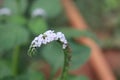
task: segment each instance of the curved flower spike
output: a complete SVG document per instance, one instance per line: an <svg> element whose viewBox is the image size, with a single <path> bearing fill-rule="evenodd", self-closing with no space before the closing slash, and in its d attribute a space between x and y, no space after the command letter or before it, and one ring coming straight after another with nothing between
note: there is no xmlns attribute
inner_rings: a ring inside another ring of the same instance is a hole
<svg viewBox="0 0 120 80"><path fill-rule="evenodd" d="M64 53L64 62L63 71L61 76L61 80L66 80L67 78L68 71L69 67L69 64L71 60L71 56L70 52L71 54L70 50L71 51L68 45L68 43L63 33L61 32L59 32L55 33L54 30L49 30L44 33L39 35L40 36L35 37L33 41L32 41L29 49L28 52L30 56L33 54L35 54L36 50L36 48L41 47L41 45L44 45L49 43L53 41L57 41L61 43L63 47L62 46Z"/></svg>
<svg viewBox="0 0 120 80"><path fill-rule="evenodd" d="M39 35L40 36L35 37L30 46L29 53L32 53L34 52L37 47L41 47L42 44L46 44L51 42L54 41L60 41L63 45L63 49L67 49L66 48L68 44L67 45L67 41L63 33L61 32L57 32L56 34L53 30L49 30L44 33ZM32 54L30 54L30 55L31 55Z"/></svg>

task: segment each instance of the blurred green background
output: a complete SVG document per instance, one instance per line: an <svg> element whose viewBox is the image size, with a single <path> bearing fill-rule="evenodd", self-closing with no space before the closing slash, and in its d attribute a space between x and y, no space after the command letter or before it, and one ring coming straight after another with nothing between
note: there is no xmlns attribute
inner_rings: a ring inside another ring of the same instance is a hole
<svg viewBox="0 0 120 80"><path fill-rule="evenodd" d="M80 67L89 59L90 55L90 49L86 46L81 44L77 44L73 39L73 38L85 36L89 37L95 40L103 48L108 48L106 49L113 48L120 48L120 35L119 37L120 29L120 4L119 6L120 0L74 0L75 3L90 27L90 31L82 31L76 30L70 27L69 23L65 14L60 0L6 0L0 0L0 80L44 80L49 76L45 76L46 73L44 73L43 67L46 67L46 63L50 65L46 68L51 68L49 72L51 76L47 79L49 80L53 80L55 74L59 68L63 66L64 56L60 45L56 42L51 43L45 46L43 46L39 49L38 50L37 54L32 57L28 56L27 53L30 44L33 39L41 33L45 32L45 31L50 29L58 31L62 31L66 36L68 40L72 50L72 60L70 68L72 70L78 69ZM74 76L70 74L69 76L69 80L89 80L87 77L83 76ZM34 13L37 9L38 10L39 15L34 14ZM95 34L92 33L96 33L98 36L98 38L96 38ZM39 12L40 10L41 12L40 14Z"/></svg>

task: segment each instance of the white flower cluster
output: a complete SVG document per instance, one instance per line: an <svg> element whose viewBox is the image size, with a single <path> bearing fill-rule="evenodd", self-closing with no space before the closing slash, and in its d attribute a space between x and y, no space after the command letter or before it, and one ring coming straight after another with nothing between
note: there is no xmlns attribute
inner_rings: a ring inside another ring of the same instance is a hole
<svg viewBox="0 0 120 80"><path fill-rule="evenodd" d="M40 8L35 9L32 13L32 17L41 16L46 17L46 13L44 9Z"/></svg>
<svg viewBox="0 0 120 80"><path fill-rule="evenodd" d="M1 8L0 11L0 15L9 15L7 16L11 15L11 10L8 8Z"/></svg>
<svg viewBox="0 0 120 80"><path fill-rule="evenodd" d="M34 37L36 38L32 41L31 46L32 47L39 47L43 44L45 44L49 43L53 41L59 40L63 45L63 49L65 49L67 46L67 41L63 33L61 32L57 32L56 34L53 30L49 30L45 32L46 33L41 34L37 37Z"/></svg>

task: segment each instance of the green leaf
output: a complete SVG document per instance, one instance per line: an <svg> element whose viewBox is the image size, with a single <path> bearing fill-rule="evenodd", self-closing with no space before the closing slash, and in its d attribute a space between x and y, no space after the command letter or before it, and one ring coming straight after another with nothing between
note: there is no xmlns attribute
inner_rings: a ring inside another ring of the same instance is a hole
<svg viewBox="0 0 120 80"><path fill-rule="evenodd" d="M11 69L10 68L5 61L1 61L0 59L0 79L5 77L13 75L12 74Z"/></svg>
<svg viewBox="0 0 120 80"><path fill-rule="evenodd" d="M6 24L4 25L0 25L0 50L6 50L14 47L18 45L20 45L27 42L29 37L28 31L23 27L16 25L10 24Z"/></svg>
<svg viewBox="0 0 120 80"><path fill-rule="evenodd" d="M64 58L64 54L62 48L62 47L59 43L55 42L53 42L47 45L45 45L45 48L44 46L42 54L45 59L49 62L53 69L53 73L55 71L59 68L63 66ZM75 69L81 67L88 59L90 55L90 49L88 47L75 43L74 41L70 41L69 43L72 50L72 62L70 63L70 67L71 69Z"/></svg>
<svg viewBox="0 0 120 80"><path fill-rule="evenodd" d="M14 16L9 16L11 17L7 18L9 23L17 24L18 25L22 25L26 23L26 19L22 16L18 15L12 15Z"/></svg>
<svg viewBox="0 0 120 80"><path fill-rule="evenodd" d="M32 19L28 22L30 23L28 24L30 29L33 33L37 34L37 35L46 31L48 26L47 25L47 24L44 19L40 18L34 18L36 19Z"/></svg>
<svg viewBox="0 0 120 80"><path fill-rule="evenodd" d="M88 48L88 47L77 43L71 40L72 41L69 41L70 46L72 50L72 57L70 69L76 69L80 67L89 59L90 55L90 48Z"/></svg>
<svg viewBox="0 0 120 80"><path fill-rule="evenodd" d="M64 58L64 54L62 48L62 46L57 42L52 42L44 46L42 53L43 57L47 60L52 67L53 71L53 72L57 70L59 68L63 66Z"/></svg>
<svg viewBox="0 0 120 80"><path fill-rule="evenodd" d="M48 17L54 17L58 15L61 11L61 7L60 0L50 0L52 1L46 0L36 0L33 4L32 9L31 7L31 12L38 8L40 8L44 9L47 14Z"/></svg>
<svg viewBox="0 0 120 80"><path fill-rule="evenodd" d="M101 42L99 40L96 36L96 35L91 32L87 30L82 30L76 29L69 27L63 27L61 28L55 28L55 31L59 31L64 33L67 39L68 38L69 39L74 38L87 37L91 38L95 41L96 41L97 44L98 42L99 46Z"/></svg>

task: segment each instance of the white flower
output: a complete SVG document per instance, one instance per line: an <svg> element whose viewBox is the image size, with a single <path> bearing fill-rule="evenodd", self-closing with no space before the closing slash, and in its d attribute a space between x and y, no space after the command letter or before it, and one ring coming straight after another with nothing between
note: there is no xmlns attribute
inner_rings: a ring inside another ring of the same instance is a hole
<svg viewBox="0 0 120 80"><path fill-rule="evenodd" d="M1 8L0 11L0 15L9 15L7 16L11 15L11 10L8 8Z"/></svg>
<svg viewBox="0 0 120 80"><path fill-rule="evenodd" d="M49 30L45 32L46 33L41 34L37 37L34 37L36 38L32 41L31 45L32 43L32 47L39 47L43 44L45 44L49 43L53 41L59 40L63 45L63 49L65 49L67 46L67 41L63 33L61 32L57 32L56 34L53 30Z"/></svg>
<svg viewBox="0 0 120 80"><path fill-rule="evenodd" d="M47 37L46 38L48 41L49 42L56 40L58 40L58 38L56 34L56 32L55 34L53 30L49 30L47 31L43 34Z"/></svg>
<svg viewBox="0 0 120 80"><path fill-rule="evenodd" d="M32 47L38 47L38 37L34 37L36 38L32 41L31 45L32 43Z"/></svg>
<svg viewBox="0 0 120 80"><path fill-rule="evenodd" d="M67 41L63 33L61 32L57 32L57 35L61 42L65 43L66 45L67 43Z"/></svg>
<svg viewBox="0 0 120 80"><path fill-rule="evenodd" d="M63 44L63 48L64 50L67 46L67 44Z"/></svg>
<svg viewBox="0 0 120 80"><path fill-rule="evenodd" d="M45 44L47 44L47 40L44 39L42 43Z"/></svg>
<svg viewBox="0 0 120 80"><path fill-rule="evenodd" d="M64 36L62 32L57 32L57 36L60 38Z"/></svg>
<svg viewBox="0 0 120 80"><path fill-rule="evenodd" d="M48 37L46 37L45 40L47 43L51 42L52 40Z"/></svg>
<svg viewBox="0 0 120 80"><path fill-rule="evenodd" d="M46 17L46 13L44 9L40 8L35 9L32 13L32 17L41 16Z"/></svg>
<svg viewBox="0 0 120 80"><path fill-rule="evenodd" d="M38 46L39 48L42 44L43 40L43 35L40 34L38 37Z"/></svg>

